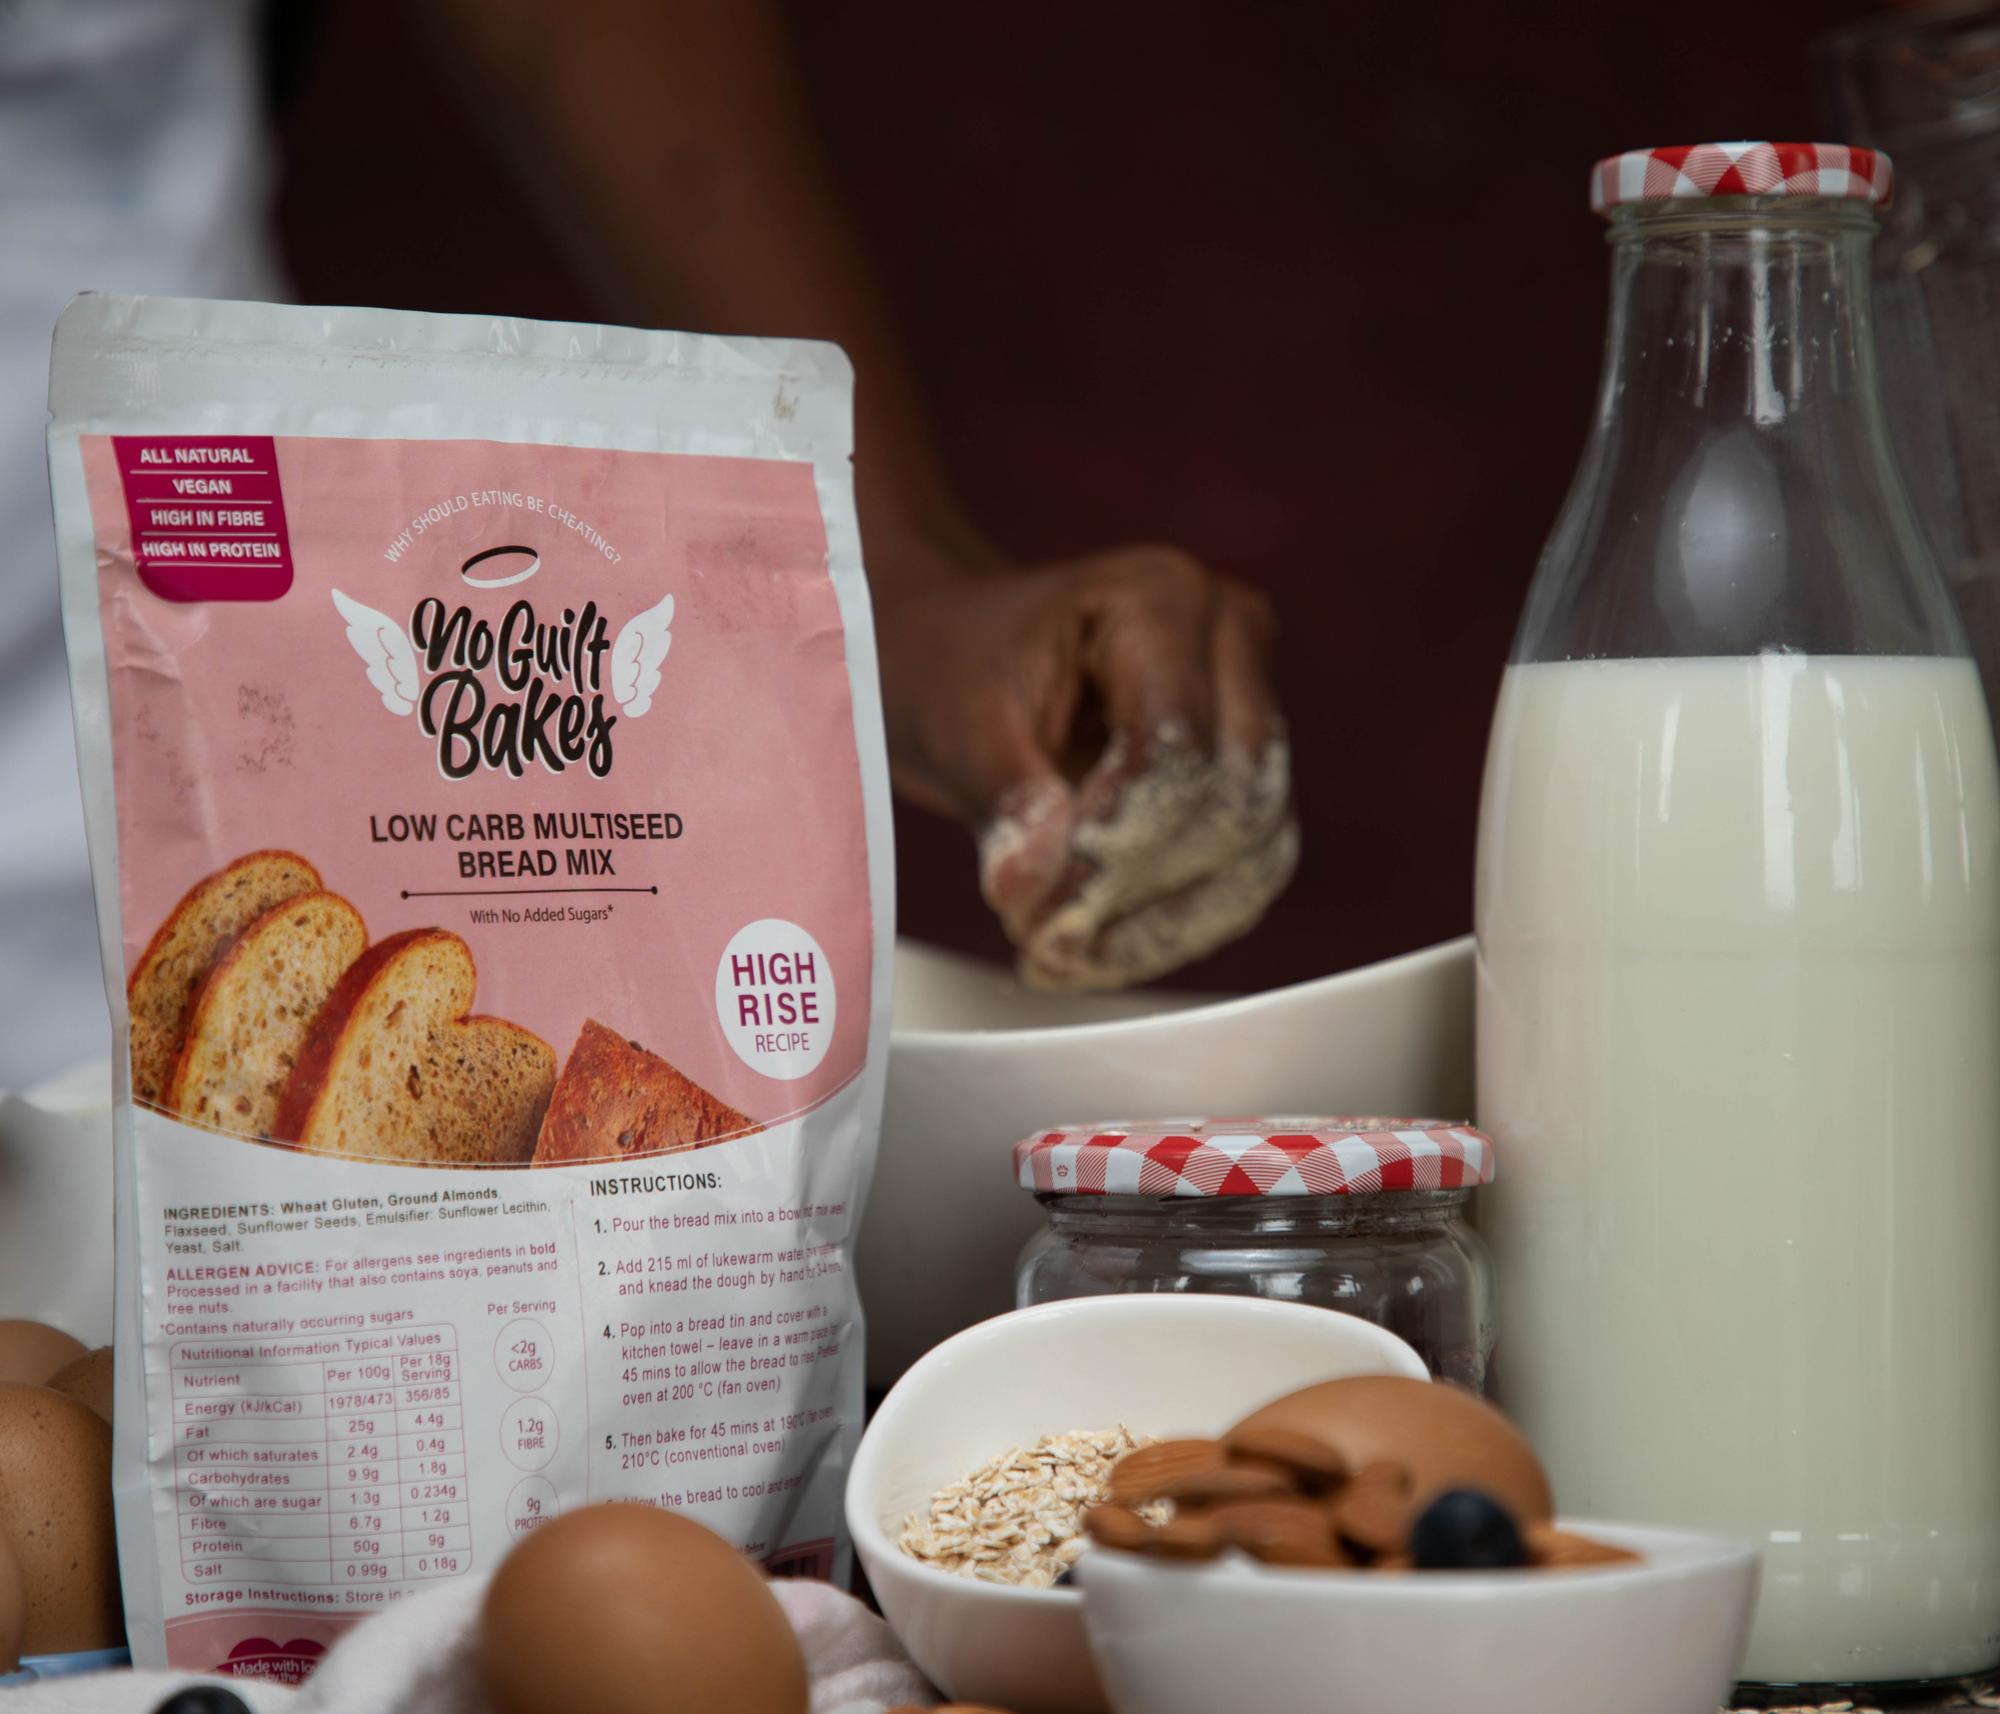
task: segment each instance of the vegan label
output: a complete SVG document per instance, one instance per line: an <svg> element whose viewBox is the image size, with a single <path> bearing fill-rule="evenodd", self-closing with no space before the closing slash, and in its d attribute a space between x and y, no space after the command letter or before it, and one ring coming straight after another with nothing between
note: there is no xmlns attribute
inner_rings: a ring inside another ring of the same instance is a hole
<svg viewBox="0 0 2000 1714"><path fill-rule="evenodd" d="M212 601L273 601L288 593L294 577L290 546L273 437L113 436L130 523L134 561L140 579L153 594L177 603Z"/></svg>

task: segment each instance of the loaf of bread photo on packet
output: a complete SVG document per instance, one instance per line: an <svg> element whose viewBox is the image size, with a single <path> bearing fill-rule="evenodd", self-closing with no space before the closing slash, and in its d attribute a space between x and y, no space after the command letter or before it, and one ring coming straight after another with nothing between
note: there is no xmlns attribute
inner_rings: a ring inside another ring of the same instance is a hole
<svg viewBox="0 0 2000 1714"><path fill-rule="evenodd" d="M478 973L465 940L439 927L405 930L370 945L364 919L350 902L325 888L317 868L296 852L268 850L247 854L196 883L157 930L127 979L134 1100L201 1126L351 1159L466 1166L550 1165L678 1151L757 1131L759 1123L722 1103L661 1058L587 1019L559 1082L555 1050L534 1033L504 1019L472 1015Z"/></svg>

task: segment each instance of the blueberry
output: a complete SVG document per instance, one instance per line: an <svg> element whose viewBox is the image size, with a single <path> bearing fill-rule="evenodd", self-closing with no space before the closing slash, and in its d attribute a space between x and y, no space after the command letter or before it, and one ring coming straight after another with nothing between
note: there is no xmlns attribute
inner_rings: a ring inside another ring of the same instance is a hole
<svg viewBox="0 0 2000 1714"><path fill-rule="evenodd" d="M1424 1510L1410 1531L1410 1549L1417 1568L1484 1570L1521 1566L1528 1557L1515 1524L1507 1511L1488 1495L1472 1489L1460 1489L1443 1493Z"/></svg>
<svg viewBox="0 0 2000 1714"><path fill-rule="evenodd" d="M1073 1567L1066 1567L1053 1581L1052 1587L1072 1587L1075 1583L1073 1572Z"/></svg>
<svg viewBox="0 0 2000 1714"><path fill-rule="evenodd" d="M154 1709L154 1714L252 1714L245 1701L228 1688L212 1684L198 1684L185 1687L164 1700Z"/></svg>

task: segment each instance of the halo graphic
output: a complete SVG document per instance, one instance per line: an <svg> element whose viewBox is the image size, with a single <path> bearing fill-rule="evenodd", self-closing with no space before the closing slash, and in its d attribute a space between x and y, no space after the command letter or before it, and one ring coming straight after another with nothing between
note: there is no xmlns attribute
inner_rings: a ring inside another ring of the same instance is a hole
<svg viewBox="0 0 2000 1714"><path fill-rule="evenodd" d="M485 550L466 560L461 567L462 579L472 587L483 589L501 588L520 583L533 576L539 568L539 556L537 550L525 545L504 545ZM473 568L501 556L526 556L528 562L524 568L503 576L479 577L473 575Z"/></svg>

